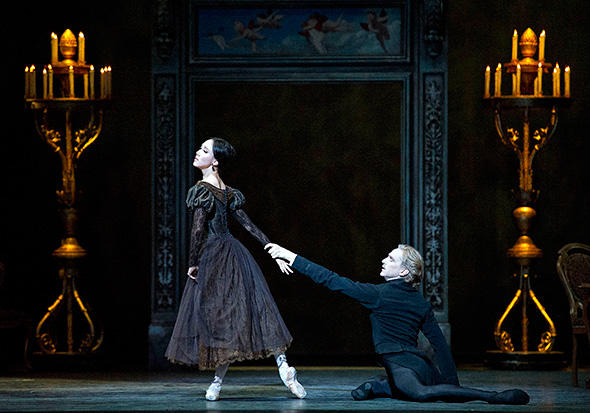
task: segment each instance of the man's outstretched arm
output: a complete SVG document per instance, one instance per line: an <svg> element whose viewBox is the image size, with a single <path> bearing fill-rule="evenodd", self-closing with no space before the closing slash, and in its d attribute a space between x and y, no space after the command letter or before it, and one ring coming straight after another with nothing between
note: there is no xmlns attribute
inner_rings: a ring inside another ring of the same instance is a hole
<svg viewBox="0 0 590 413"><path fill-rule="evenodd" d="M269 243L264 247L274 259L282 259L299 272L311 278L313 281L326 287L333 291L340 292L352 298L357 300L367 307L371 307L377 304L379 300L379 289L373 284L356 282L344 277L340 276L334 272L327 269L276 244Z"/></svg>

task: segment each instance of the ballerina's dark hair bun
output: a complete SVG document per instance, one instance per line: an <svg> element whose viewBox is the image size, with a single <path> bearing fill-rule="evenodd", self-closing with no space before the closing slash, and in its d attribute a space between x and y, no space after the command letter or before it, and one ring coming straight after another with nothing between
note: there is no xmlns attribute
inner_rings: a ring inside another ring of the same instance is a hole
<svg viewBox="0 0 590 413"><path fill-rule="evenodd" d="M231 162L236 156L236 152L234 147L227 141L221 138L213 137L213 153L220 166L224 166Z"/></svg>

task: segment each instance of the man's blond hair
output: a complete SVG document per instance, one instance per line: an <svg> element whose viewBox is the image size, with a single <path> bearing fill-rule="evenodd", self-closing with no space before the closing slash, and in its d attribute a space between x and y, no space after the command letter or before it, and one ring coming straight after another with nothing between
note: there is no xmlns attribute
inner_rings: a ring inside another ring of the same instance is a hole
<svg viewBox="0 0 590 413"><path fill-rule="evenodd" d="M410 283L414 287L418 287L422 281L423 267L423 260L421 255L416 249L411 246L404 244L399 244L398 247L402 252L402 260L401 267L408 270L409 274L404 278L406 282Z"/></svg>

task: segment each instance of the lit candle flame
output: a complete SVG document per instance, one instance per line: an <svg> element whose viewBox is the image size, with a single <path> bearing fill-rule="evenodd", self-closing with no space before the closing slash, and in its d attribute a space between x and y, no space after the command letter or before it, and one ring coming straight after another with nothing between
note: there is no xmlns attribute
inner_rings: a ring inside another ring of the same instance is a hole
<svg viewBox="0 0 590 413"><path fill-rule="evenodd" d="M545 41L546 35L545 30L542 30L542 31L539 38L539 45L538 60L543 61L544 61L545 47Z"/></svg>
<svg viewBox="0 0 590 413"><path fill-rule="evenodd" d="M567 65L565 69L564 80L565 85L564 92L564 96L566 97L570 97L570 67L568 66Z"/></svg>

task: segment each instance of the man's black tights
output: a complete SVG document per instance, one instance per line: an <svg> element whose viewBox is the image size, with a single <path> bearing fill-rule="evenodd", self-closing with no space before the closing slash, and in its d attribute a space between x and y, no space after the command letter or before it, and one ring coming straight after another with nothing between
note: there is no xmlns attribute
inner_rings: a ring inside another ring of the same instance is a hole
<svg viewBox="0 0 590 413"><path fill-rule="evenodd" d="M477 400L485 401L494 404L516 404L520 405L529 403L529 395L524 391L517 389L506 390L501 392L483 390L465 387L453 384L446 384L424 385L414 371L408 368L396 366L394 369L386 368L388 376L375 377L360 386L352 392L353 398L358 400L387 397L410 401L423 402L432 402L439 401L459 403Z"/></svg>
<svg viewBox="0 0 590 413"><path fill-rule="evenodd" d="M401 396L411 401L426 402L442 401L459 403L477 400L492 402L497 394L495 391L487 391L459 386L452 384L444 384L426 385L422 384L414 371L408 368L401 367L387 371L390 381Z"/></svg>

